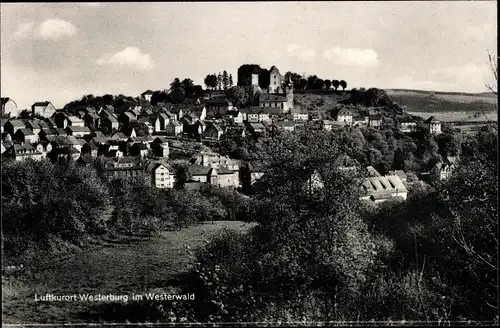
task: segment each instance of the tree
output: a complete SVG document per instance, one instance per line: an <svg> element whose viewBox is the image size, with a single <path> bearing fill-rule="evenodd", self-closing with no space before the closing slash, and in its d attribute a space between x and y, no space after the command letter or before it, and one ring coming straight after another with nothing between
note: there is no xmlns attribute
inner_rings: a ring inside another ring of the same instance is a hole
<svg viewBox="0 0 500 328"><path fill-rule="evenodd" d="M229 88L233 87L233 81L232 74L230 74L229 77Z"/></svg>
<svg viewBox="0 0 500 328"><path fill-rule="evenodd" d="M340 85L340 82L339 81L334 79L333 81L332 79L332 85L335 89L336 91Z"/></svg>
<svg viewBox="0 0 500 328"><path fill-rule="evenodd" d="M327 90L329 90L332 85L332 81L328 79L327 78L324 82L324 84Z"/></svg>
<svg viewBox="0 0 500 328"><path fill-rule="evenodd" d="M236 107L240 108L246 104L249 99L249 96L243 87L239 86L235 86L227 90L226 94L228 98Z"/></svg>
<svg viewBox="0 0 500 328"><path fill-rule="evenodd" d="M343 89L344 91L347 87L347 82L345 80L341 80L340 83L340 85Z"/></svg>
<svg viewBox="0 0 500 328"><path fill-rule="evenodd" d="M304 90L306 89L308 84L308 80L307 80L303 78L302 78L298 81L297 85L297 89L300 90Z"/></svg>
<svg viewBox="0 0 500 328"><path fill-rule="evenodd" d="M194 89L193 91L194 84L192 79L188 78L184 78L181 83L182 85L182 89L185 95L185 97L190 99L193 98Z"/></svg>
<svg viewBox="0 0 500 328"><path fill-rule="evenodd" d="M26 109L22 110L18 115L18 118L23 119L30 119L32 116L32 112L30 110Z"/></svg>
<svg viewBox="0 0 500 328"><path fill-rule="evenodd" d="M207 88L211 88L214 91L217 86L218 81L217 80L217 76L214 74L210 74L206 76L204 82Z"/></svg>
<svg viewBox="0 0 500 328"><path fill-rule="evenodd" d="M184 100L186 95L184 89L183 85L179 78L175 78L173 82L170 85L169 96L169 100L173 103L180 103Z"/></svg>
<svg viewBox="0 0 500 328"><path fill-rule="evenodd" d="M491 71L493 74L494 80L493 84L486 84L487 89L497 95L498 89L498 65L497 61L494 60L492 55L488 52L488 60Z"/></svg>
<svg viewBox="0 0 500 328"><path fill-rule="evenodd" d="M229 85L229 78L228 74L226 70L224 70L222 74L222 84L223 90L227 90Z"/></svg>

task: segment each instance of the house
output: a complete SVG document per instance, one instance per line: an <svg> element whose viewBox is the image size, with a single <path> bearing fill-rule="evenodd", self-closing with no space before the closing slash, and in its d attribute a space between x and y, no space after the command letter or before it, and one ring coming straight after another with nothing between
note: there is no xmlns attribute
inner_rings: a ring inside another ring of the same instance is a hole
<svg viewBox="0 0 500 328"><path fill-rule="evenodd" d="M183 133L183 125L179 123L180 122L174 120L170 120L169 124L166 126L165 131L168 136L177 136Z"/></svg>
<svg viewBox="0 0 500 328"><path fill-rule="evenodd" d="M373 177L378 177L383 176L372 166L367 166L366 168L367 174L368 176Z"/></svg>
<svg viewBox="0 0 500 328"><path fill-rule="evenodd" d="M254 134L262 134L266 132L266 130L265 126L261 123L248 123L247 126L249 131Z"/></svg>
<svg viewBox="0 0 500 328"><path fill-rule="evenodd" d="M99 148L97 144L93 142L89 142L82 146L81 154L88 155L94 158L98 156L98 152Z"/></svg>
<svg viewBox="0 0 500 328"><path fill-rule="evenodd" d="M276 66L272 66L270 70L269 71L270 78L269 93L281 93L283 92L282 87L283 81L283 77Z"/></svg>
<svg viewBox="0 0 500 328"><path fill-rule="evenodd" d="M31 107L32 111L32 115L38 115L44 117L51 117L56 111L56 109L51 102L47 101L43 101L45 102L38 102L34 103Z"/></svg>
<svg viewBox="0 0 500 328"><path fill-rule="evenodd" d="M400 120L400 131L405 133L409 133L415 131L417 125L415 120L411 118L404 118Z"/></svg>
<svg viewBox="0 0 500 328"><path fill-rule="evenodd" d="M207 114L207 110L205 106L196 106L190 111L197 116L199 120L204 121L206 118ZM219 111L219 115L223 116L226 112L225 110L223 115L221 112L226 109L222 109L220 110ZM231 108L232 110L232 106L231 104Z"/></svg>
<svg viewBox="0 0 500 328"><path fill-rule="evenodd" d="M244 117L243 116L242 112L237 110L231 110L233 111L228 111L225 116L225 120L226 119L233 123L238 124L243 124Z"/></svg>
<svg viewBox="0 0 500 328"><path fill-rule="evenodd" d="M353 125L368 125L369 123L369 116L361 115L363 114L360 114L353 116Z"/></svg>
<svg viewBox="0 0 500 328"><path fill-rule="evenodd" d="M74 136L77 138L83 138L83 137L91 134L91 130L87 127L77 125L79 126L68 126L66 129L66 130L70 136Z"/></svg>
<svg viewBox="0 0 500 328"><path fill-rule="evenodd" d="M207 166L202 166L194 164L188 166L188 172L189 180L194 181L205 183L220 187L231 187L236 188L239 184L239 177L237 172L228 169L222 166L215 168Z"/></svg>
<svg viewBox="0 0 500 328"><path fill-rule="evenodd" d="M56 136L58 135L58 131L55 129L42 129L39 134L39 140L46 141L48 136Z"/></svg>
<svg viewBox="0 0 500 328"><path fill-rule="evenodd" d="M40 142L33 145L37 152L42 153L42 157L40 158L45 158L47 157L47 153L50 153L52 150L52 146L50 143L44 142Z"/></svg>
<svg viewBox="0 0 500 328"><path fill-rule="evenodd" d="M146 172L144 164L139 158L128 156L124 157L114 158L103 158L103 163L105 174L105 176L108 180L126 177L144 178L148 185L151 183L151 176Z"/></svg>
<svg viewBox="0 0 500 328"><path fill-rule="evenodd" d="M254 123L262 122L261 121L270 119L269 114L270 113L262 108L254 106L253 106L239 110L242 114L244 123L245 122Z"/></svg>
<svg viewBox="0 0 500 328"><path fill-rule="evenodd" d="M139 122L143 122L143 123L147 122L152 126L153 130L153 132L161 132L162 130L162 126L160 116L159 114L155 114L157 115L152 115L147 118L141 119L139 119Z"/></svg>
<svg viewBox="0 0 500 328"><path fill-rule="evenodd" d="M24 122L20 120L13 119L8 121L4 124L4 131L10 134L11 135L13 135L20 129L26 128L26 126Z"/></svg>
<svg viewBox="0 0 500 328"><path fill-rule="evenodd" d="M120 122L124 124L125 126L129 125L132 122L137 121L137 117L133 114L129 112L123 112L120 116Z"/></svg>
<svg viewBox="0 0 500 328"><path fill-rule="evenodd" d="M353 110L348 108L341 108L337 115L337 121L351 124L353 122L353 118L354 114Z"/></svg>
<svg viewBox="0 0 500 328"><path fill-rule="evenodd" d="M369 115L369 125L370 127L379 128L382 124L382 115L378 114L374 115Z"/></svg>
<svg viewBox="0 0 500 328"><path fill-rule="evenodd" d="M160 131L164 131L166 127L170 122L170 116L165 113L161 112L158 114L158 118L160 125Z"/></svg>
<svg viewBox="0 0 500 328"><path fill-rule="evenodd" d="M111 138L112 139L118 141L127 141L129 137L128 137L122 132L118 132L114 134Z"/></svg>
<svg viewBox="0 0 500 328"><path fill-rule="evenodd" d="M55 121L52 117L48 117L50 118L45 118L45 121L50 128L57 128L57 125Z"/></svg>
<svg viewBox="0 0 500 328"><path fill-rule="evenodd" d="M114 130L118 130L119 126L119 122L118 121L114 116L110 115L110 116L101 117L101 128L104 133L111 134Z"/></svg>
<svg viewBox="0 0 500 328"><path fill-rule="evenodd" d="M154 92L152 90L148 90L146 91L141 94L141 98L149 102L151 101L152 96Z"/></svg>
<svg viewBox="0 0 500 328"><path fill-rule="evenodd" d="M300 120L303 121L308 121L309 119L309 112L306 110L295 110L297 111L292 111L292 117L294 121Z"/></svg>
<svg viewBox="0 0 500 328"><path fill-rule="evenodd" d="M441 122L433 117L432 115L431 117L426 120L424 122L427 129L430 134L439 134L442 132L441 129Z"/></svg>
<svg viewBox="0 0 500 328"><path fill-rule="evenodd" d="M163 137L156 137L153 141L150 146L153 153L156 157L164 158L168 158L169 154L169 145L167 139Z"/></svg>
<svg viewBox="0 0 500 328"><path fill-rule="evenodd" d="M283 95L273 94L268 94L262 93L259 97L259 107L268 109L270 114L276 114L288 112L290 110L287 101L287 97Z"/></svg>
<svg viewBox="0 0 500 328"><path fill-rule="evenodd" d="M247 63L247 65L243 65L239 67L237 72L238 78L237 86L253 86L257 88L258 88L259 84L259 76L262 71L262 69L259 65L253 64L248 65Z"/></svg>
<svg viewBox="0 0 500 328"><path fill-rule="evenodd" d="M134 143L130 148L130 155L133 156L144 158L148 155L149 151L149 149L147 145L143 143Z"/></svg>
<svg viewBox="0 0 500 328"><path fill-rule="evenodd" d="M60 128L65 129L68 125L67 115L66 113L61 111L57 111L51 117L55 123L57 128Z"/></svg>
<svg viewBox="0 0 500 328"><path fill-rule="evenodd" d="M62 148L69 148L73 147L79 151L80 152L82 148L82 144L73 136L47 136L46 138L48 142L52 145L53 150L54 150Z"/></svg>
<svg viewBox="0 0 500 328"><path fill-rule="evenodd" d="M445 180L449 179L452 175L458 164L458 159L459 158L455 157L447 156L444 161L441 161L435 164L431 171L431 178L433 178L433 180Z"/></svg>
<svg viewBox="0 0 500 328"><path fill-rule="evenodd" d="M97 129L99 126L100 117L94 112L87 112L84 116L83 118L85 126L89 127L91 129Z"/></svg>
<svg viewBox="0 0 500 328"><path fill-rule="evenodd" d="M33 131L34 134L37 135L41 132L41 127L38 121L32 120L24 120L25 124L26 128L27 128Z"/></svg>
<svg viewBox="0 0 500 328"><path fill-rule="evenodd" d="M40 129L39 134L41 132L41 129L50 129L50 127L46 122L41 120L35 120L37 119L33 120L37 123Z"/></svg>
<svg viewBox="0 0 500 328"><path fill-rule="evenodd" d="M224 138L228 140L232 140L246 137L246 135L244 127L228 127L226 130L225 134L224 132L223 138Z"/></svg>
<svg viewBox="0 0 500 328"><path fill-rule="evenodd" d="M30 129L26 128L22 128L17 130L17 131L13 136L13 140L18 141L24 143L31 143L31 144L35 143L39 141L39 137Z"/></svg>
<svg viewBox="0 0 500 328"><path fill-rule="evenodd" d="M217 124L215 123L211 124L210 124L203 133L203 138L205 139L216 140L220 140L221 137L224 133L223 129Z"/></svg>
<svg viewBox="0 0 500 328"><path fill-rule="evenodd" d="M389 171L389 175L396 175L400 178L403 183L406 183L407 181L407 174L402 170L396 170L392 171Z"/></svg>
<svg viewBox="0 0 500 328"><path fill-rule="evenodd" d="M208 166L216 168L223 166L233 171L239 171L239 163L235 160L232 159L227 156L222 156L217 153L209 151L201 151L200 153L194 156L190 161L191 164L195 164L204 166Z"/></svg>
<svg viewBox="0 0 500 328"><path fill-rule="evenodd" d="M84 121L76 116L68 115L67 117L66 115L67 126L75 126L84 127L85 125Z"/></svg>
<svg viewBox="0 0 500 328"><path fill-rule="evenodd" d="M277 121L279 122L274 122L274 125L277 129L287 131L293 132L295 129L295 123L290 121Z"/></svg>
<svg viewBox="0 0 500 328"><path fill-rule="evenodd" d="M95 159L96 158L88 154L81 154L76 161L76 163L82 166L89 167L91 167Z"/></svg>
<svg viewBox="0 0 500 328"><path fill-rule="evenodd" d="M18 108L17 104L12 98L6 97L2 97L1 100L1 114L9 114L13 116L16 116L17 114Z"/></svg>
<svg viewBox="0 0 500 328"><path fill-rule="evenodd" d="M332 130L333 122L329 120L322 120L321 123L322 129L326 131L330 131Z"/></svg>
<svg viewBox="0 0 500 328"><path fill-rule="evenodd" d="M174 106L169 107L168 112L174 115L175 115L175 120L179 121L184 115L185 114L183 109L182 107L178 105L174 105Z"/></svg>
<svg viewBox="0 0 500 328"><path fill-rule="evenodd" d="M171 167L168 164L156 161L151 161L146 167L146 173L150 174L151 178L151 186L154 187L163 189L167 188L170 189L174 187L175 181L175 170Z"/></svg>
<svg viewBox="0 0 500 328"><path fill-rule="evenodd" d="M205 105L206 111L212 111L216 114L221 115L225 115L228 111L232 111L234 107L233 106L232 102L228 100L224 97L220 97L220 98L211 99L206 102Z"/></svg>
<svg viewBox="0 0 500 328"><path fill-rule="evenodd" d="M28 159L40 160L44 157L43 153L37 151L35 147L28 143L17 143L15 142L7 149L5 151L2 155L8 158L12 158L16 161L24 161Z"/></svg>
<svg viewBox="0 0 500 328"><path fill-rule="evenodd" d="M362 200L370 200L375 203L379 203L384 201L398 197L406 200L408 191L401 180L398 175L391 175L387 176L383 176L369 177L363 179L362 186L362 191L363 195L359 198Z"/></svg>

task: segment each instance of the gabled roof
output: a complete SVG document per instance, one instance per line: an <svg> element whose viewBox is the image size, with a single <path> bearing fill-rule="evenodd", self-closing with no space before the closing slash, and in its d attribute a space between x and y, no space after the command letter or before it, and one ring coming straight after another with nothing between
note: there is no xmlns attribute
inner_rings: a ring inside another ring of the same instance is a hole
<svg viewBox="0 0 500 328"><path fill-rule="evenodd" d="M231 101L224 97L219 97L211 99L210 99L206 101L206 104L209 105L224 105L231 106L233 105Z"/></svg>
<svg viewBox="0 0 500 328"><path fill-rule="evenodd" d="M45 101L41 102L36 102L31 106L43 106L45 107L49 105L51 103L48 101Z"/></svg>
<svg viewBox="0 0 500 328"><path fill-rule="evenodd" d="M108 119L109 119L111 123L118 123L118 120L112 115L108 115L104 118L103 119L103 120Z"/></svg>
<svg viewBox="0 0 500 328"><path fill-rule="evenodd" d="M35 135L33 131L30 129L26 128L23 128L19 129L16 133L16 134L21 132L24 136L30 136Z"/></svg>
<svg viewBox="0 0 500 328"><path fill-rule="evenodd" d="M212 168L210 167L203 166L194 164L188 166L188 173L192 176L199 176L204 175L202 176L208 175L208 174Z"/></svg>
<svg viewBox="0 0 500 328"><path fill-rule="evenodd" d="M179 122L174 120L170 120L169 124L167 125L170 126L181 126L181 122L180 124Z"/></svg>
<svg viewBox="0 0 500 328"><path fill-rule="evenodd" d="M47 140L52 143L54 143L59 146L70 146L77 145L79 146L80 144L77 139L73 136L47 136Z"/></svg>
<svg viewBox="0 0 500 328"><path fill-rule="evenodd" d="M141 95L152 95L154 92L152 90L148 89L148 90L142 93Z"/></svg>
<svg viewBox="0 0 500 328"><path fill-rule="evenodd" d="M116 140L127 139L129 138L122 132L118 132L116 133L112 136L112 139Z"/></svg>
<svg viewBox="0 0 500 328"><path fill-rule="evenodd" d="M148 149L146 145L145 144L141 142L137 142L132 145L132 148L139 150L146 150Z"/></svg>
<svg viewBox="0 0 500 328"><path fill-rule="evenodd" d="M67 129L72 132L85 132L89 133L91 132L89 128L84 126L85 127L77 126L68 126Z"/></svg>
<svg viewBox="0 0 500 328"><path fill-rule="evenodd" d="M440 123L439 120L435 119L434 116L432 116L426 120L425 119L425 123Z"/></svg>
<svg viewBox="0 0 500 328"><path fill-rule="evenodd" d="M256 106L251 106L246 108L240 109L240 112L247 114L267 114L267 113L263 108Z"/></svg>
<svg viewBox="0 0 500 328"><path fill-rule="evenodd" d="M367 166L366 169L368 172L368 174L369 176L373 176L377 177L382 175L372 166Z"/></svg>
<svg viewBox="0 0 500 328"><path fill-rule="evenodd" d="M25 127L25 123L23 121L14 119L12 120L7 121L10 122L13 126L17 128L18 127L23 127L23 128Z"/></svg>
<svg viewBox="0 0 500 328"><path fill-rule="evenodd" d="M85 115L93 119L98 119L100 118L99 115L98 115L94 112L87 112Z"/></svg>
<svg viewBox="0 0 500 328"><path fill-rule="evenodd" d="M25 125L29 128L35 129L39 129L41 128L39 123L33 120L25 120Z"/></svg>
<svg viewBox="0 0 500 328"><path fill-rule="evenodd" d="M400 178L396 175L387 176L369 177L364 179L362 186L365 192L369 193L373 195L378 194L382 194L398 192L406 192L407 190Z"/></svg>

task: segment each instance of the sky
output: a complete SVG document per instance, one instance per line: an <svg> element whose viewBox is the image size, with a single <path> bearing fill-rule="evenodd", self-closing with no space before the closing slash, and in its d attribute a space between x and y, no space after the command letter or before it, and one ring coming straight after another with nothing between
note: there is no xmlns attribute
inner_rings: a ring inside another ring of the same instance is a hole
<svg viewBox="0 0 500 328"><path fill-rule="evenodd" d="M121 94L136 96L149 89L156 90L167 89L174 78L189 78L202 86L205 75L225 71L232 74L236 85L238 67L244 64L257 64L264 68L276 65L282 74L288 71L330 79L345 79L348 89L366 87L412 89L457 92L486 92L485 83L491 82L492 75L488 65L488 50L496 57L497 41L497 14L496 1L446 1L378 2L194 2L53 3L0 3L1 46L0 50L1 96L13 98L20 109L29 107L36 101L51 101L57 109L86 94Z"/></svg>

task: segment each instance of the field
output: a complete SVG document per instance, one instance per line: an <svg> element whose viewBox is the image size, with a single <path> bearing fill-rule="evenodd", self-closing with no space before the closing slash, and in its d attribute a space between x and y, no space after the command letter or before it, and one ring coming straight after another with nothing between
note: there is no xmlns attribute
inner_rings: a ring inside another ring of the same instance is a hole
<svg viewBox="0 0 500 328"><path fill-rule="evenodd" d="M431 92L427 91L409 90L396 90L390 89L385 91L401 106L407 106L407 111L412 112L479 112L477 111L491 112L496 110L498 104L497 97L491 93L480 93L476 94L462 93Z"/></svg>
<svg viewBox="0 0 500 328"><path fill-rule="evenodd" d="M443 122L455 122L462 121L466 122L475 121L477 122L497 121L497 113L495 112L484 113L478 112L451 111L449 112L436 112L414 111L407 111L407 113L412 115L419 116L426 119L432 116L439 120Z"/></svg>
<svg viewBox="0 0 500 328"><path fill-rule="evenodd" d="M88 321L88 314L96 302L75 301L71 302L35 302L34 298L35 294L71 295L77 293L127 295L144 293L149 291L168 290L175 288L173 280L178 275L186 271L193 259L188 255L187 251L204 245L209 237L225 228L241 231L246 231L255 224L236 221L215 221L214 224L206 223L177 231L162 232L160 236L147 241L135 242L128 244L109 245L105 247L86 251L53 267L35 273L29 281L2 281L3 293L3 323L74 323Z"/></svg>

